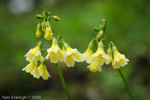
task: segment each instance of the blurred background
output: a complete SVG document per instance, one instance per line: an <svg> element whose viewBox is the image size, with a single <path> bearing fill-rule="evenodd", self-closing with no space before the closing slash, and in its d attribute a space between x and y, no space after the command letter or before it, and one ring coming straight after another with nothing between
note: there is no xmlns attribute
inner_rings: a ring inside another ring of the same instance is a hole
<svg viewBox="0 0 150 100"><path fill-rule="evenodd" d="M36 26L39 21L35 17L36 14L40 13L44 10L50 11L53 15L57 15L61 18L61 22L57 22L51 19L51 25L53 32L55 36L60 34L72 48L77 48L82 54L87 48L88 44L92 38L96 36L97 32L93 31L92 27L99 26L102 18L106 18L107 22L107 28L106 30L107 38L115 43L121 53L125 54L130 61L128 65L121 69L128 83L135 100L150 100L150 51L150 1L148 0L79 0L1 0L0 3L0 96L15 95L24 96L40 96L43 98L40 100L67 100L67 97L62 87L61 83L54 64L47 63L47 68L52 77L45 81L41 78L38 80L34 78L29 74L21 70L29 63L25 59L24 55L32 48L36 45L39 40L35 36ZM82 63L76 63L73 68L69 68L63 63L60 64L62 72L70 93L73 100L129 100L130 98L127 92L124 84L117 70L114 70L111 65L107 66L102 66L103 71L101 72L91 73L86 67L89 65L84 62Z"/></svg>

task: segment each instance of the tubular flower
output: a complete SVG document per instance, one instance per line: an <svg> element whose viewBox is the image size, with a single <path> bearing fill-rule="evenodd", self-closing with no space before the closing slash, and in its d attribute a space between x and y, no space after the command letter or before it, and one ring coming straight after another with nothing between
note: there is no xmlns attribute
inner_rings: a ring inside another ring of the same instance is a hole
<svg viewBox="0 0 150 100"><path fill-rule="evenodd" d="M41 37L41 33L40 26L40 22L37 26L36 35L37 38Z"/></svg>
<svg viewBox="0 0 150 100"><path fill-rule="evenodd" d="M110 46L107 50L107 53L109 58L109 62L112 62L113 58L112 57L112 51Z"/></svg>
<svg viewBox="0 0 150 100"><path fill-rule="evenodd" d="M83 61L83 59L82 55L77 49L73 49L66 43L64 43L64 46L65 50L64 48L66 56L64 61L67 65L69 67L73 67L75 63L75 61L79 62Z"/></svg>
<svg viewBox="0 0 150 100"><path fill-rule="evenodd" d="M102 68L98 65L95 63L91 63L87 68L92 72L96 72L97 71L101 72L102 70Z"/></svg>
<svg viewBox="0 0 150 100"><path fill-rule="evenodd" d="M53 36L53 34L50 26L46 27L44 38L47 40L52 40Z"/></svg>
<svg viewBox="0 0 150 100"><path fill-rule="evenodd" d="M109 64L110 63L109 58L110 57L106 54L105 53L103 48L103 44L101 40L98 45L98 49L97 49L96 53L93 54L92 57L91 61L96 63L96 64L101 66L105 63L104 62L107 64Z"/></svg>
<svg viewBox="0 0 150 100"><path fill-rule="evenodd" d="M36 37L39 37L37 38L41 37L41 33L40 29L37 29L36 33Z"/></svg>
<svg viewBox="0 0 150 100"><path fill-rule="evenodd" d="M35 61L36 62L40 60L41 62L43 59L43 58L41 54L40 49L41 41L40 41L37 46L32 49L31 48L25 56L27 61L31 62Z"/></svg>
<svg viewBox="0 0 150 100"><path fill-rule="evenodd" d="M97 33L99 34L96 36L97 41L96 42L98 43L100 39L103 35L104 31L103 33L103 30L101 30Z"/></svg>
<svg viewBox="0 0 150 100"><path fill-rule="evenodd" d="M62 61L64 60L65 56L64 52L61 50L57 44L57 41L55 37L54 37L52 41L52 44L51 49L50 47L47 51L48 53L45 58L46 59L51 59L49 60L53 63L57 63L59 61L63 62Z"/></svg>
<svg viewBox="0 0 150 100"><path fill-rule="evenodd" d="M46 65L42 62L38 68L40 75L44 80L48 80L49 77L51 77L47 70Z"/></svg>
<svg viewBox="0 0 150 100"><path fill-rule="evenodd" d="M42 24L42 31L45 32L46 23L45 20Z"/></svg>
<svg viewBox="0 0 150 100"><path fill-rule="evenodd" d="M114 69L119 69L119 68L124 66L128 64L129 61L126 57L125 59L125 55L124 55L119 52L118 51L116 47L117 46L113 46L112 50L113 48L114 61L113 59L112 64Z"/></svg>
<svg viewBox="0 0 150 100"><path fill-rule="evenodd" d="M39 79L40 76L37 65L35 62L32 62L30 63L24 68L21 70L28 72L26 73L31 73L29 74L33 75L33 77Z"/></svg>
<svg viewBox="0 0 150 100"><path fill-rule="evenodd" d="M87 50L83 53L83 59L86 60L87 63L91 63L91 59L93 52L92 48L93 50L93 42L90 42L90 43Z"/></svg>

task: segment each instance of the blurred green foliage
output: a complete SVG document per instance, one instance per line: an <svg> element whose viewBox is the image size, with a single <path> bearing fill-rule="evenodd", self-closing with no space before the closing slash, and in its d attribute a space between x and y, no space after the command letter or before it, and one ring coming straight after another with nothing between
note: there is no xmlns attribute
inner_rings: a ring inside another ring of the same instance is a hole
<svg viewBox="0 0 150 100"><path fill-rule="evenodd" d="M34 47L38 40L35 36L36 26L38 21L35 17L36 13L40 13L44 10L51 11L52 14L57 15L61 18L61 22L51 21L53 33L56 35L60 34L72 48L76 48L83 53L86 49L91 39L96 36L97 33L92 30L93 27L98 26L101 22L101 18L106 18L107 22L107 26L106 33L108 39L113 41L117 46L120 52L126 55L126 56L130 61L128 65L121 69L127 80L135 99L136 100L148 100L150 91L150 47L150 35L149 37L150 30L149 25L150 27L150 0L125 0L127 1L119 0L75 0L31 0L34 2L33 9L31 11L19 13L13 13L9 3L17 0L2 0L0 3L0 71L0 95L41 95L43 100L66 100L67 98L64 92L62 87L57 73L54 64L48 63L47 64L48 69L52 77L47 81L40 79L39 80L35 79L30 75L21 70L29 63L25 60L24 56L29 49ZM100 73L90 73L87 68L87 63L77 63L73 68L69 68L64 64L62 62L61 67L62 71L68 87L73 100L130 100L126 90L123 82L117 70L114 70L111 65L109 66L103 66L103 71Z"/></svg>

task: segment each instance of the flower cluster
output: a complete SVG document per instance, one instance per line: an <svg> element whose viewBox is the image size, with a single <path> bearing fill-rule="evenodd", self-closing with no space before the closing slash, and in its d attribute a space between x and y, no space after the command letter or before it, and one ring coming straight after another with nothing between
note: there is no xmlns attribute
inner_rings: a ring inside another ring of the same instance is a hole
<svg viewBox="0 0 150 100"><path fill-rule="evenodd" d="M102 68L101 68L104 64L104 63L108 65L108 64L112 63L113 68L116 69L117 69L126 65L127 65L127 64L129 60L126 57L125 59L125 55L121 54L117 49L117 48L114 44L113 42L109 42L109 46L107 50L107 54L105 53L103 41L106 38L103 38L106 26L106 22L104 18L102 21L103 22L98 29L98 27L93 28L95 29L94 30L98 31L98 35L92 40L91 41L89 44L88 49L83 53L83 57L85 61L89 64L91 64L87 67L91 72L95 72L97 71L101 72L102 70ZM98 47L95 53L93 53L93 42L95 39Z"/></svg>
<svg viewBox="0 0 150 100"><path fill-rule="evenodd" d="M48 49L47 50L48 54L46 55L45 59L51 59L49 60L53 63L58 63L58 61L66 63L67 66L69 67L73 67L75 63L75 61L80 62L82 61L82 54L76 49L72 49L66 42L62 41L63 42L62 47L62 49L60 49L57 43L57 39L54 37L52 40L52 44L50 48Z"/></svg>
<svg viewBox="0 0 150 100"><path fill-rule="evenodd" d="M113 68L116 69L117 69L124 66L128 63L129 60L122 54L118 51L116 46L115 46L113 42L109 42L109 46L107 50L107 53L105 53L105 50L103 40L106 38L103 38L105 31L106 27L106 23L105 19L102 20L103 24L99 26L101 27L95 27L94 30L98 31L98 33L96 37L92 39L86 51L82 54L75 48L74 49L69 46L59 34L57 37L57 39L54 35L51 28L50 19L52 18L56 20L56 21L60 21L60 18L57 16L52 16L50 12L45 11L41 14L36 15L37 18L40 19L40 23L38 23L36 33L36 37L39 38L41 37L42 33L44 33L44 39L51 44L50 47L51 48L46 48L47 51L45 56L42 56L41 50L42 51L43 51L42 46L42 42L43 44L44 40L40 40L38 44L34 48L30 49L28 53L25 55L26 59L26 60L30 62L23 70L29 73L39 80L40 76L45 80L46 80L50 77L51 77L46 67L46 61L49 60L50 60L50 62L55 64L59 62L64 62L69 67L73 67L76 61L77 62L81 62L85 60L89 65L87 68L92 72L96 72L97 71L101 72L102 70L101 66L102 67L104 64L104 63L108 65L108 64L112 63ZM94 41L96 41L97 45L97 49L95 53L93 51L94 45Z"/></svg>
<svg viewBox="0 0 150 100"><path fill-rule="evenodd" d="M45 80L47 80L50 76L50 75L47 70L46 67L45 63L44 58L41 54L40 47L42 43L42 41L40 41L37 46L32 49L30 49L28 53L24 56L27 58L25 59L30 62L24 69L23 67L23 70L29 73L34 77L38 79L40 78L40 76ZM38 65L39 61L41 64L40 63L39 68Z"/></svg>
<svg viewBox="0 0 150 100"><path fill-rule="evenodd" d="M47 48L47 51L45 56L43 57L41 52L42 44L45 41L40 41L37 46L32 49L30 49L28 53L25 55L26 59L26 60L30 62L23 70L29 73L39 80L40 76L45 80L46 80L50 77L51 77L47 70L46 66L46 62L48 59L52 63L64 62L69 67L73 67L75 63L76 62L74 61L79 62L83 61L83 58L81 53L76 49L71 48L64 40L61 36L57 36L57 38L53 35L50 23L50 18L52 18L56 20L56 21L60 21L60 18L57 16L52 16L50 13L50 12L45 11L41 14L39 14L35 16L39 19L41 19L37 26L36 37L39 38L41 37L43 31L44 35L44 39L49 42L50 42L51 46L50 44L50 48ZM58 42L58 39L61 44L61 49L59 46L57 42ZM52 42L52 45L51 43Z"/></svg>

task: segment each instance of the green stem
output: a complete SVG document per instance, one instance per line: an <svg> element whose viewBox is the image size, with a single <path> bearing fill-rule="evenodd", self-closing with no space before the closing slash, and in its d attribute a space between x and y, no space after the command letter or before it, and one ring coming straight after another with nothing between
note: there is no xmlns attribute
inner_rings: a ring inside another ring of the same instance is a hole
<svg viewBox="0 0 150 100"><path fill-rule="evenodd" d="M130 89L122 73L120 69L118 69L119 73L121 77L122 78L127 90L129 95L130 95L131 100L134 100L132 95L130 91Z"/></svg>
<svg viewBox="0 0 150 100"><path fill-rule="evenodd" d="M69 93L65 82L62 74L58 63L56 63L56 66L58 73L59 76L63 87L67 95L68 99L68 100L72 100Z"/></svg>

